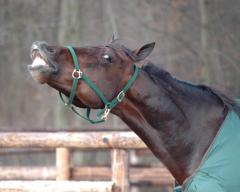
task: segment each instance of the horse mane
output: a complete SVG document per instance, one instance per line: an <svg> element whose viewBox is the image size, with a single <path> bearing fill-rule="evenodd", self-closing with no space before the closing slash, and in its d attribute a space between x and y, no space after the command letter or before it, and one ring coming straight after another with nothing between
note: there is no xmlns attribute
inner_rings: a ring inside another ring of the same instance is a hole
<svg viewBox="0 0 240 192"><path fill-rule="evenodd" d="M142 69L142 70L146 72L155 83L161 84L164 88L166 90L171 93L173 93L177 91L181 91L182 93L186 92L192 94L197 97L205 98L209 98L209 96L213 96L219 100L217 101L219 101L229 109L227 110L232 110L236 112L239 116L240 118L240 104L235 100L227 96L221 92L220 91L208 86L200 84L195 84L177 79L174 77L168 72L164 70L159 68L155 65L151 63L147 63L149 64L144 65Z"/></svg>

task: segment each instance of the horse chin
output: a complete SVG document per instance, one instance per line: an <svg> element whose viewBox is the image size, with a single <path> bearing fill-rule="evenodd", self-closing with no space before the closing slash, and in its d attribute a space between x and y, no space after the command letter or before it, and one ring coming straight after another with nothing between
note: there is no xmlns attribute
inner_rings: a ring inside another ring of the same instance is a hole
<svg viewBox="0 0 240 192"><path fill-rule="evenodd" d="M37 71L31 70L29 70L31 75L35 81L41 84L47 83L49 79L49 75L50 76L48 73L44 72Z"/></svg>

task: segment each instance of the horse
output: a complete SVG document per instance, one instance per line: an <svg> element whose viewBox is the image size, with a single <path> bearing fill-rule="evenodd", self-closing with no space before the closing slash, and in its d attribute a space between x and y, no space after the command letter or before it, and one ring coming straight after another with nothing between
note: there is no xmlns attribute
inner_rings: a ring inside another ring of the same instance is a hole
<svg viewBox="0 0 240 192"><path fill-rule="evenodd" d="M109 113L115 114L125 122L144 142L158 159L164 164L180 186L176 186L175 191L194 192L218 192L239 191L240 183L240 169L238 163L240 152L238 148L240 141L240 107L237 101L217 90L205 85L198 85L175 78L168 71L159 68L149 61L142 68L140 64L153 50L156 43L150 43L133 50L115 41L105 45L77 47L52 45L41 41L37 41L32 44L30 55L33 61L28 67L32 76L38 83L47 84L69 98L67 102L61 97L65 105L70 107L76 113L92 123L97 123L105 121ZM91 119L90 114L91 109L100 109L96 120ZM86 115L81 115L76 110L74 106L87 109Z"/></svg>

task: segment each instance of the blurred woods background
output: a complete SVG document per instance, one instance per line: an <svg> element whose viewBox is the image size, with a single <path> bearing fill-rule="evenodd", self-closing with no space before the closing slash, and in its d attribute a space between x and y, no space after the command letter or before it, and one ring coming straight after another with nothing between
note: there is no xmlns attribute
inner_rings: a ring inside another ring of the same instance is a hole
<svg viewBox="0 0 240 192"><path fill-rule="evenodd" d="M197 83L202 83L210 85L233 97L240 97L240 88L239 84L240 78L240 0L234 0L111 0L70 0L66 1L60 0L20 0L0 0L0 88L0 131L51 131L68 130L95 129L103 128L108 129L128 129L117 117L112 116L107 122L99 126L91 126L74 115L59 102L58 93L54 90L45 85L41 86L34 82L27 71L26 65L31 63L29 52L32 42L38 40L64 45L68 44L76 46L105 44L110 42L113 33L117 34L124 44L133 49L150 42L155 41L156 45L154 52L150 55L149 59L159 66L169 71L178 78ZM45 153L12 154L12 159L9 155L0 155L0 165L43 165L54 164L54 156L51 152ZM86 153L76 153L74 163L85 162L91 163L96 161L103 164L109 163L108 156L98 152L93 155ZM0 151L4 154L4 150Z"/></svg>

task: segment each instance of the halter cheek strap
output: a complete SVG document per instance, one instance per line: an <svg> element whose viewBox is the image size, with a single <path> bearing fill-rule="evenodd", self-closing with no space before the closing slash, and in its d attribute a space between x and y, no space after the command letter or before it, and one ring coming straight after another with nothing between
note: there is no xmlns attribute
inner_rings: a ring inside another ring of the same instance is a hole
<svg viewBox="0 0 240 192"><path fill-rule="evenodd" d="M127 83L114 99L112 101L108 101L108 100L103 93L92 80L85 75L80 69L80 65L79 65L77 57L73 47L69 46L65 46L70 52L73 59L74 67L72 74L73 81L72 86L70 92L69 98L67 102L65 101L61 92L59 92L59 95L62 102L67 106L75 113L82 118L88 121L93 124L104 122L106 120L109 113L116 105L122 101L125 96L125 95L128 90L133 84L137 77L139 73L139 68L135 66L134 65L135 68L134 73L130 79ZM95 93L101 100L104 104L104 109L100 109L97 113L97 119L94 119L96 120L90 118L91 110L89 107L86 111L86 115L83 115L79 113L73 105L73 101L78 86L78 82L80 79L84 81Z"/></svg>

